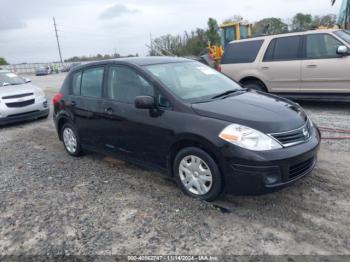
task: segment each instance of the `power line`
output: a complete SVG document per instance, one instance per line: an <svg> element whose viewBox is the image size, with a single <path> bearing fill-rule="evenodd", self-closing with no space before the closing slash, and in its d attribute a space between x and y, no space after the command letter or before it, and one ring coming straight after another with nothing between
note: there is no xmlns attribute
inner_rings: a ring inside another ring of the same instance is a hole
<svg viewBox="0 0 350 262"><path fill-rule="evenodd" d="M63 63L61 51L59 40L57 31L57 27L54 16L53 18L54 28L57 42L59 54L61 63Z"/></svg>

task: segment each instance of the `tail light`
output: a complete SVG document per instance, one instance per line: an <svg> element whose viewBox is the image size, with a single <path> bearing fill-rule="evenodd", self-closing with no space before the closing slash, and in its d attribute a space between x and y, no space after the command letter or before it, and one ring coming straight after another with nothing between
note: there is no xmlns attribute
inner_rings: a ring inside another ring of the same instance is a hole
<svg viewBox="0 0 350 262"><path fill-rule="evenodd" d="M52 103L54 106L59 103L62 98L64 95L62 93L58 93L53 97L52 102Z"/></svg>
<svg viewBox="0 0 350 262"><path fill-rule="evenodd" d="M218 65L217 67L217 71L219 72L223 72L222 71L221 65Z"/></svg>

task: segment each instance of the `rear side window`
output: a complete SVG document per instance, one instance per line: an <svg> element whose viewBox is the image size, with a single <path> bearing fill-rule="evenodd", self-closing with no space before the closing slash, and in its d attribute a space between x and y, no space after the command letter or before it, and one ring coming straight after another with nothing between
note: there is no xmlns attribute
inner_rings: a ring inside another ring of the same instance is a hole
<svg viewBox="0 0 350 262"><path fill-rule="evenodd" d="M301 59L300 48L301 40L301 36L293 36L291 37L285 37L273 39L270 43L268 48L265 54L263 61L284 61L297 60Z"/></svg>
<svg viewBox="0 0 350 262"><path fill-rule="evenodd" d="M75 95L80 95L81 80L82 72L76 72L78 73L74 73L73 77L72 86L72 94Z"/></svg>
<svg viewBox="0 0 350 262"><path fill-rule="evenodd" d="M255 41L248 41L242 42L232 43L227 46L222 59L222 64L248 63L250 63L254 62L260 49L262 45L264 40L257 40Z"/></svg>
<svg viewBox="0 0 350 262"><path fill-rule="evenodd" d="M81 88L81 94L82 96L95 97L101 97L104 69L103 67L99 67L97 68L93 68L85 70L84 71L82 75Z"/></svg>

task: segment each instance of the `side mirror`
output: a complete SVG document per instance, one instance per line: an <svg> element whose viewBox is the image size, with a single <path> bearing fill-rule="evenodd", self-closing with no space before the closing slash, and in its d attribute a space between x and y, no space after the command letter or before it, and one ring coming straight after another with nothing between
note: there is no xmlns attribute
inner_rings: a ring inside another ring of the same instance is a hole
<svg viewBox="0 0 350 262"><path fill-rule="evenodd" d="M136 108L141 109L151 109L155 108L155 104L154 97L148 96L139 96L135 98L134 104Z"/></svg>
<svg viewBox="0 0 350 262"><path fill-rule="evenodd" d="M5 82L1 85L4 86L8 86L12 84Z"/></svg>
<svg viewBox="0 0 350 262"><path fill-rule="evenodd" d="M27 78L24 79L25 83L30 83L31 81L31 79Z"/></svg>
<svg viewBox="0 0 350 262"><path fill-rule="evenodd" d="M339 46L337 49L337 54L340 55L345 56L349 54L348 52L348 48L347 47L342 45L343 46Z"/></svg>

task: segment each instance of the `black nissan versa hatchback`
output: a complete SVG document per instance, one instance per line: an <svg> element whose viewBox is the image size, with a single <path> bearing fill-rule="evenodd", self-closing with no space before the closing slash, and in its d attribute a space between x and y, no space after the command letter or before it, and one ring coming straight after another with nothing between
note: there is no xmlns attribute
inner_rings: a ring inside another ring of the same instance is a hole
<svg viewBox="0 0 350 262"><path fill-rule="evenodd" d="M54 111L54 120L59 137L70 155L78 156L86 149L113 155L126 160L163 171L175 179L183 191L189 195L209 201L214 200L223 192L239 194L260 194L284 187L309 174L315 166L320 142L320 134L317 128L299 105L280 97L256 91L243 89L239 85L222 74L198 62L180 58L158 57L131 58L103 61L75 67L67 76L60 91L53 99Z"/></svg>

